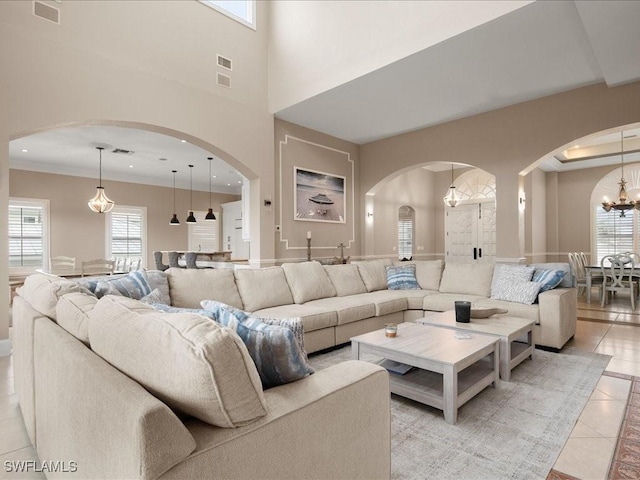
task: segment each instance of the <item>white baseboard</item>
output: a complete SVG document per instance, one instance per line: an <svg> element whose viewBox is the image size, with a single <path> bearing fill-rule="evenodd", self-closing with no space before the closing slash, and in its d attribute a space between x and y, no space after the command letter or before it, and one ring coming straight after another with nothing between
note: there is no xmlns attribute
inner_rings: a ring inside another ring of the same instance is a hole
<svg viewBox="0 0 640 480"><path fill-rule="evenodd" d="M12 350L11 340L7 339L3 340L0 340L0 357L7 357L11 355L11 348Z"/></svg>

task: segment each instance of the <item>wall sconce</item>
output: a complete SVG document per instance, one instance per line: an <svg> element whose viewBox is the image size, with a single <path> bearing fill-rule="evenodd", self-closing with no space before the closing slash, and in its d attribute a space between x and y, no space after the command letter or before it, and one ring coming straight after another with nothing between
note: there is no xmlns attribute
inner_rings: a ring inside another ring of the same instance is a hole
<svg viewBox="0 0 640 480"><path fill-rule="evenodd" d="M367 217L370 218L368 217L373 217L373 213L371 212L367 212Z"/></svg>
<svg viewBox="0 0 640 480"><path fill-rule="evenodd" d="M264 206L266 207L270 207L272 205L272 201L269 199L265 199L264 202Z"/></svg>
<svg viewBox="0 0 640 480"><path fill-rule="evenodd" d="M519 206L520 210L524 210L526 205L526 199L524 193L522 193L519 197Z"/></svg>

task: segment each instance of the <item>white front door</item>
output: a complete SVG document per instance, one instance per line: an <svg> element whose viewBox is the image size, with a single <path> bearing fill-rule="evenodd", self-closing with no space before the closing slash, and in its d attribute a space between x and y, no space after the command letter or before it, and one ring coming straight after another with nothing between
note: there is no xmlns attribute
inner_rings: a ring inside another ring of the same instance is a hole
<svg viewBox="0 0 640 480"><path fill-rule="evenodd" d="M492 263L495 258L496 238L495 201L460 205L454 208L447 208L445 212L445 261L455 263Z"/></svg>

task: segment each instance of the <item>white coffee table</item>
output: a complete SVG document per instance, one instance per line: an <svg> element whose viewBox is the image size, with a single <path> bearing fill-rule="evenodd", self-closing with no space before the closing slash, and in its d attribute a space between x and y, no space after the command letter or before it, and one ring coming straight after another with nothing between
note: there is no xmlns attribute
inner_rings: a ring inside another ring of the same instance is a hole
<svg viewBox="0 0 640 480"><path fill-rule="evenodd" d="M465 332L467 338L457 338L460 333L450 329L427 326L409 322L399 324L397 336L393 338L385 336L384 329L378 330L351 338L353 359L361 359L362 354L367 353L412 366L417 367L403 375L390 373L390 382L391 392L434 407L443 410L445 421L451 424L456 424L458 408L468 401L489 385L495 386L498 380L499 364L499 350L497 337L469 332Z"/></svg>
<svg viewBox="0 0 640 480"><path fill-rule="evenodd" d="M459 323L455 321L455 310L444 312L431 314L421 319L416 320L416 323L432 326L441 327L462 331L469 331L497 336L500 340L500 378L505 381L509 381L512 369L528 358L532 359L535 346L533 335L534 321L504 314L496 315L483 319L472 318L469 323ZM526 342L515 340L526 337Z"/></svg>

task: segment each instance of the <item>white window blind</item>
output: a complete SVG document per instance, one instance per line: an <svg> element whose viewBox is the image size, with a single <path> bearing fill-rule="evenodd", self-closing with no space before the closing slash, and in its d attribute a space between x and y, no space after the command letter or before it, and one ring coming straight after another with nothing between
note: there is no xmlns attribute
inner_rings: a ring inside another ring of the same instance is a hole
<svg viewBox="0 0 640 480"><path fill-rule="evenodd" d="M9 199L8 221L9 267L14 274L20 271L28 272L40 268L44 268L48 262L48 238L47 234L48 202L34 199Z"/></svg>
<svg viewBox="0 0 640 480"><path fill-rule="evenodd" d="M409 259L413 256L413 243L415 216L415 212L413 208L408 206L403 206L399 208L398 221L398 256L400 260L404 258Z"/></svg>
<svg viewBox="0 0 640 480"><path fill-rule="evenodd" d="M195 211L196 223L188 223L188 251L214 252L219 251L219 225L218 220L209 221L205 221L206 211ZM213 212L217 219L221 217L219 212Z"/></svg>
<svg viewBox="0 0 640 480"><path fill-rule="evenodd" d="M605 212L600 206L596 206L596 250L596 254L598 265L603 257L609 255L629 251L638 251L640 232L639 226L640 218L639 212L632 210L626 212L624 217L620 217L619 213L615 212Z"/></svg>
<svg viewBox="0 0 640 480"><path fill-rule="evenodd" d="M142 207L131 207L117 206L107 215L108 229L108 247L107 258L122 258L139 257L144 259L146 256L146 208Z"/></svg>

